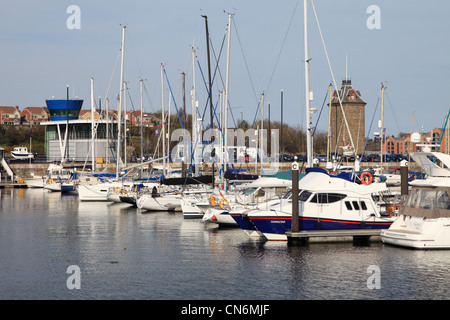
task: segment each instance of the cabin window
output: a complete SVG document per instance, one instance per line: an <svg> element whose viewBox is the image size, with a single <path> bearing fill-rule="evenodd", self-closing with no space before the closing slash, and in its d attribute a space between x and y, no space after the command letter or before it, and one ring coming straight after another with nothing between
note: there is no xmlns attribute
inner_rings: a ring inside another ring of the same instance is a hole
<svg viewBox="0 0 450 320"><path fill-rule="evenodd" d="M307 201L311 195L312 193L308 191L304 191L300 193L299 196L299 201Z"/></svg>
<svg viewBox="0 0 450 320"><path fill-rule="evenodd" d="M343 194L331 193L316 193L312 198L310 202L314 203L318 203L325 204L337 202L345 198L347 196Z"/></svg>
<svg viewBox="0 0 450 320"><path fill-rule="evenodd" d="M345 198L346 196L345 194L331 193L329 193L328 196L328 203L332 203L337 202Z"/></svg>
<svg viewBox="0 0 450 320"><path fill-rule="evenodd" d="M420 204L420 208L425 209L433 209L433 205L436 197L436 191L434 190L422 190L422 194Z"/></svg>
<svg viewBox="0 0 450 320"><path fill-rule="evenodd" d="M437 200L436 204L438 209L441 209L450 210L450 198L448 192L445 190L441 190L437 192Z"/></svg>
<svg viewBox="0 0 450 320"><path fill-rule="evenodd" d="M361 209L363 210L367 210L367 207L364 201L360 201Z"/></svg>
<svg viewBox="0 0 450 320"><path fill-rule="evenodd" d="M345 201L345 203L347 210L353 210L353 209L350 202L349 201Z"/></svg>
<svg viewBox="0 0 450 320"><path fill-rule="evenodd" d="M352 201L353 207L356 209L354 210L359 210L359 205L357 201Z"/></svg>
<svg viewBox="0 0 450 320"><path fill-rule="evenodd" d="M420 189L412 189L411 192L410 196L408 200L407 206L410 207L414 208L418 208L420 196Z"/></svg>

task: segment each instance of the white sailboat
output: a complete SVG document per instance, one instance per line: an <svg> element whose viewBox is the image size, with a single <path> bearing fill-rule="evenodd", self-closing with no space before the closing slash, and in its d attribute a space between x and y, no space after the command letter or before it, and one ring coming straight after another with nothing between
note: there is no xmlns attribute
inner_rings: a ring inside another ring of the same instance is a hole
<svg viewBox="0 0 450 320"><path fill-rule="evenodd" d="M122 183L119 179L120 173L120 167L122 166L121 155L121 122L122 112L121 108L123 99L124 69L124 58L125 34L126 26L123 26L122 31L121 60L120 92L119 95L118 118L118 127L117 148L116 177L115 181L107 180L101 181L92 177L82 179L78 185L77 189L80 201L112 201L108 199L108 192L110 188L114 188L121 187ZM93 166L94 170L94 153L92 156ZM93 103L91 97L91 105ZM93 119L93 114L90 115ZM93 134L92 138L94 138L94 131Z"/></svg>

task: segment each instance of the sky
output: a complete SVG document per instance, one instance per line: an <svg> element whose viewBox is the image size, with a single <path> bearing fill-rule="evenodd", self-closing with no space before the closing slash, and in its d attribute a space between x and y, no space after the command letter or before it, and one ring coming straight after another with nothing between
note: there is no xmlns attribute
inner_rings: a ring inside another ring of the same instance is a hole
<svg viewBox="0 0 450 320"><path fill-rule="evenodd" d="M152 112L161 110L161 63L165 67L164 92L166 109L170 95L169 84L173 95L172 110L183 107L181 74L185 73L186 111L191 112L190 93L193 84L192 47L196 51L198 62L195 71L199 110L208 120L206 83L208 76L204 15L208 16L208 26L212 43L211 52L212 69L216 65L213 52L219 57L219 74L213 84L212 99L215 105L226 81L227 33L228 14L232 13L229 74L230 127L241 117L251 123L261 115L256 112L264 92L264 117L268 118L269 103L271 121L281 121L281 90L283 90L283 121L293 126L305 127L305 93L303 0L150 0L110 1L21 0L17 1L2 1L0 13L0 106L44 106L47 98L65 98L68 84L71 97L84 98L83 109L90 109L90 79L94 77L94 93L96 104L109 100L110 108L116 108L120 82L120 51L122 36L122 26L126 26L124 77L128 87L127 109L140 110L139 80L143 78L145 89L143 103L145 111ZM416 1L314 0L314 5L324 41L324 48L312 6L309 0L309 31L310 85L315 97L311 106L319 110L311 117L319 130L326 131L328 122L325 102L330 82L340 87L342 80L348 77L366 103L366 135L372 137L381 114L380 94L382 82L386 88L384 108L384 124L388 136L412 130L426 132L443 125L449 108L450 68L450 3L446 1ZM75 12L67 10L72 4L79 7L78 20L73 20ZM79 30L67 26L79 21ZM377 5L379 14L367 9ZM328 65L325 48L330 60Z"/></svg>

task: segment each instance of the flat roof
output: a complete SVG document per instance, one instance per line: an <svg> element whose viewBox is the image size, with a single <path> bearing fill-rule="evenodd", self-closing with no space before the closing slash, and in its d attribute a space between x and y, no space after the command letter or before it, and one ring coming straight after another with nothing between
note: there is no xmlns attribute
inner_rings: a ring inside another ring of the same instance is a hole
<svg viewBox="0 0 450 320"><path fill-rule="evenodd" d="M48 126L49 125L67 124L67 120L61 120L57 121L44 121L40 122L40 125ZM68 120L69 124L90 124L93 122L89 119L77 119L73 120ZM111 123L117 123L117 120L111 120L113 121L108 121ZM105 123L106 125L106 120L101 120L101 123ZM100 120L95 120L95 122L98 122Z"/></svg>

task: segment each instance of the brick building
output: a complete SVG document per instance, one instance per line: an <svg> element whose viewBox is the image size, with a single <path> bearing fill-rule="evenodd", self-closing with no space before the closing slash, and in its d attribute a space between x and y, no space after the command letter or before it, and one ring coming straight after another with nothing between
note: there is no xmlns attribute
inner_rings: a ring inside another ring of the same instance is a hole
<svg viewBox="0 0 450 320"><path fill-rule="evenodd" d="M49 113L47 108L45 107L27 107L21 111L21 123L24 124L29 124L36 125L43 121L48 121L49 119Z"/></svg>
<svg viewBox="0 0 450 320"><path fill-rule="evenodd" d="M348 131L350 131L354 145L358 154L361 154L363 150L365 142L365 108L366 102L362 100L360 92L352 87L351 80L342 80L341 89L334 91L329 111L330 123L330 152L341 154L344 146L351 146L351 142ZM343 116L339 101L338 95L339 95L349 128L347 129Z"/></svg>
<svg viewBox="0 0 450 320"><path fill-rule="evenodd" d="M0 106L0 124L13 125L19 125L21 122L21 113L18 106L12 107L14 106Z"/></svg>
<svg viewBox="0 0 450 320"><path fill-rule="evenodd" d="M409 133L407 136L398 138L390 137L386 138L383 148L383 152L389 154L406 154L410 152L416 152L421 150L421 148L415 144L411 144ZM421 135L421 144L431 144L433 145L440 144L439 151L445 153L450 153L450 147L448 144L449 140L446 133L443 136L443 129L435 128L427 133ZM430 150L437 151L437 147L434 147Z"/></svg>

